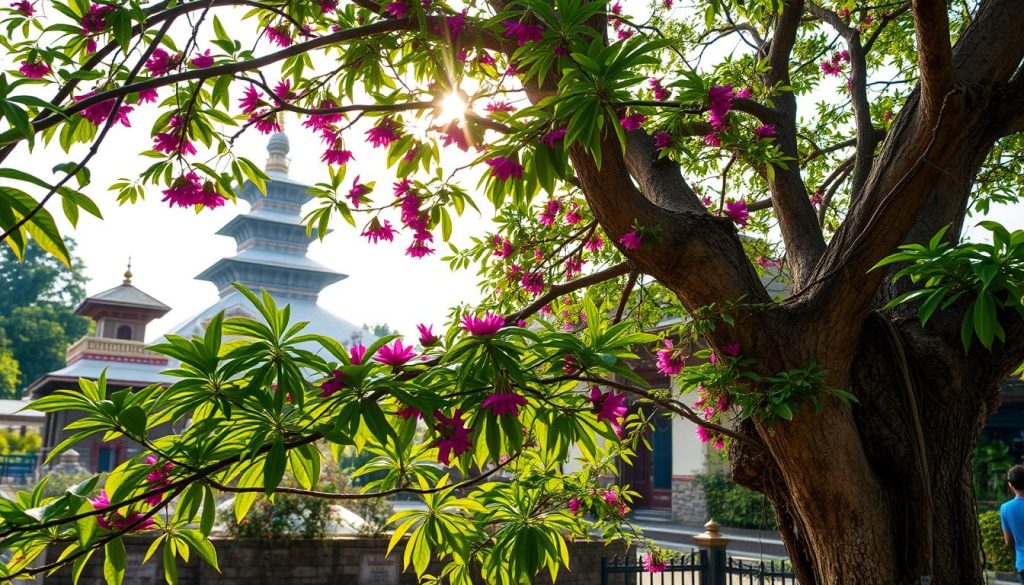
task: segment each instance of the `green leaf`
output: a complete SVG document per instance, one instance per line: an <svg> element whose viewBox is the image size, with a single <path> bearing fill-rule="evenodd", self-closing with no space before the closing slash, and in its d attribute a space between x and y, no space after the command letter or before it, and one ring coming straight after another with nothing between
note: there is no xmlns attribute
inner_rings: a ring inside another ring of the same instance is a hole
<svg viewBox="0 0 1024 585"><path fill-rule="evenodd" d="M283 439L277 439L271 446L267 454L263 472L264 478L264 492L269 496L274 492L282 480L287 464L287 459Z"/></svg>
<svg viewBox="0 0 1024 585"><path fill-rule="evenodd" d="M178 573L177 569L176 556L172 547L172 541L167 540L164 545L162 552L162 557L165 580L168 585L177 585L178 579Z"/></svg>
<svg viewBox="0 0 1024 585"><path fill-rule="evenodd" d="M119 414L119 420L121 424L131 437L138 438L146 436L147 420L147 416L144 410L138 406L130 406Z"/></svg>
<svg viewBox="0 0 1024 585"><path fill-rule="evenodd" d="M103 545L105 555L103 568L104 576L107 585L121 585L124 578L127 557L125 548L121 537L117 537Z"/></svg>

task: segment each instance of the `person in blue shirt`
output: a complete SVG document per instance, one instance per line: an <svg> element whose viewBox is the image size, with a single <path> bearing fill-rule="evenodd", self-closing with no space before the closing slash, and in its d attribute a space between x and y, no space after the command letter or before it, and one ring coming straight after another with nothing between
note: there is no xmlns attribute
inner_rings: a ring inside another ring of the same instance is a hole
<svg viewBox="0 0 1024 585"><path fill-rule="evenodd" d="M1015 566L1022 584L1024 584L1024 465L1016 465L1009 470L1007 475L1010 488L1015 497L1000 507L1000 516L1005 543L1008 549L1015 550L1016 560Z"/></svg>

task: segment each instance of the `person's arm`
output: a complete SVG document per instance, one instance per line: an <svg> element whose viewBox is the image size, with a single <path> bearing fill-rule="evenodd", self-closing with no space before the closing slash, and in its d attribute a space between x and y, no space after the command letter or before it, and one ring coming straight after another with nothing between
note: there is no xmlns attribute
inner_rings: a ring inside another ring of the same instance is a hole
<svg viewBox="0 0 1024 585"><path fill-rule="evenodd" d="M1015 542L1012 534L1010 531L1006 517L1006 511L1005 507L1000 507L1000 522L1003 533L1005 547L1011 550L1013 550L1015 546Z"/></svg>
<svg viewBox="0 0 1024 585"><path fill-rule="evenodd" d="M1013 550L1015 546L1015 541L1014 543L1013 535L1008 531L1004 529L1003 531L1004 541L1006 548Z"/></svg>

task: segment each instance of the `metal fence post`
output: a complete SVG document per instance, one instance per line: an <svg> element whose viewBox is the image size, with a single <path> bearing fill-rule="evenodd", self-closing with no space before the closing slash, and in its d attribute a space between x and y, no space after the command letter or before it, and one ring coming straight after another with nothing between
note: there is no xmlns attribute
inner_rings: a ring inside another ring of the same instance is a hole
<svg viewBox="0 0 1024 585"><path fill-rule="evenodd" d="M707 552L707 562L703 568L702 585L726 585L726 573L727 547L730 540L722 536L719 531L720 525L712 519L704 525L705 531L693 537L694 544Z"/></svg>

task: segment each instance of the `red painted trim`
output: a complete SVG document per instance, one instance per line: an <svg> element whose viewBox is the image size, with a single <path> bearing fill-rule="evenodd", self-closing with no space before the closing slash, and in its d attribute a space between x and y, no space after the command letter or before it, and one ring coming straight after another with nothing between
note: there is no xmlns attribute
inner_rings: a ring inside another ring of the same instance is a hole
<svg viewBox="0 0 1024 585"><path fill-rule="evenodd" d="M140 357L116 356L103 354L84 353L74 356L72 360L68 361L68 366L83 359L90 359L100 361L126 363L134 363L156 365L165 365L169 363L168 358L154 357L150 358Z"/></svg>
<svg viewBox="0 0 1024 585"><path fill-rule="evenodd" d="M693 475L672 475L671 479L674 481L694 481L697 477Z"/></svg>

